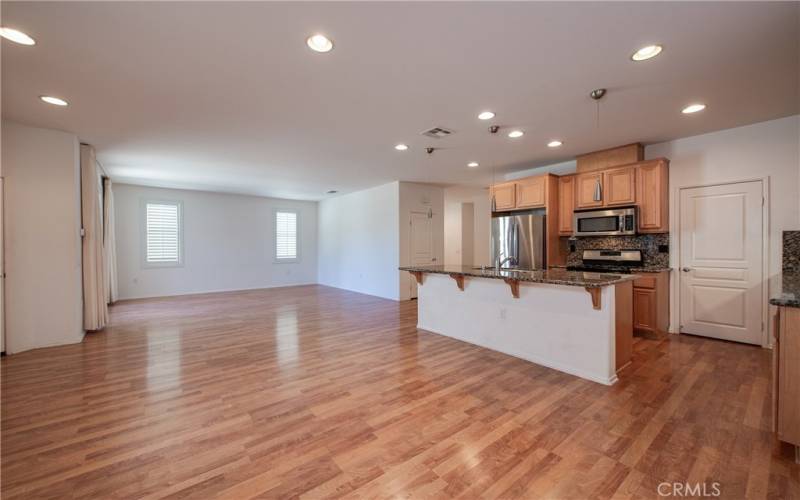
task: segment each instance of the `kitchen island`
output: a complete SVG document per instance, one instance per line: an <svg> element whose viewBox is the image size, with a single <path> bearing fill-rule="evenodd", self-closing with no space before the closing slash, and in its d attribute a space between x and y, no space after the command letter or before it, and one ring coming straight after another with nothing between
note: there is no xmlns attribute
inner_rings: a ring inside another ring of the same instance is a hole
<svg viewBox="0 0 800 500"><path fill-rule="evenodd" d="M638 275L579 272L557 269L534 271L500 270L462 266L410 266L399 268L414 275L418 284L418 328L481 346L606 385L616 383L618 371L630 362L632 338L632 282Z"/></svg>

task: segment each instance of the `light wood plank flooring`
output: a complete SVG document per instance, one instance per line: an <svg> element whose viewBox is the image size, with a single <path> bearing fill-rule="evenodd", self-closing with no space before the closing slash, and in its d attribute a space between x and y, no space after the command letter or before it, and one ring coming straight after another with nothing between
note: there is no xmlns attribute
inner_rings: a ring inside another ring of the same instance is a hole
<svg viewBox="0 0 800 500"><path fill-rule="evenodd" d="M17 354L2 359L2 498L249 498L333 497L522 498L655 498L660 482L719 483L723 498L800 498L799 467L792 463L789 449L774 442L770 430L769 352L758 348L684 336L635 343L634 362L614 387L606 387L507 356L416 329L416 302L399 303L321 286L298 287L124 302L112 308L112 325L105 332L88 335L84 343Z"/></svg>

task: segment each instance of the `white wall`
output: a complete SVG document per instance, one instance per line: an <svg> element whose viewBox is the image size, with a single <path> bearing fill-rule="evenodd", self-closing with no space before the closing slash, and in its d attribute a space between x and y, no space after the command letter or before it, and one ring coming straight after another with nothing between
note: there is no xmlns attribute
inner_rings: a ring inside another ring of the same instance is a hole
<svg viewBox="0 0 800 500"><path fill-rule="evenodd" d="M6 350L9 354L35 348L80 342L83 338L82 313L80 212L79 142L75 135L59 131L30 127L4 121L2 125L2 174L5 178L4 243L6 278L5 282Z"/></svg>
<svg viewBox="0 0 800 500"><path fill-rule="evenodd" d="M177 295L217 291L249 289L315 283L317 275L317 202L296 201L240 195L188 190L167 189L121 184L114 184L119 292L121 299ZM184 264L178 267L143 267L141 228L143 218L141 202L147 199L183 201ZM299 210L299 263L274 263L274 211L275 208Z"/></svg>
<svg viewBox="0 0 800 500"><path fill-rule="evenodd" d="M396 300L400 297L400 273L397 269L400 262L400 233L399 229L400 213L400 182L387 184L321 201L318 205L318 237L319 245L318 280L320 284Z"/></svg>
<svg viewBox="0 0 800 500"><path fill-rule="evenodd" d="M444 260L444 195L443 188L439 186L418 183L400 182L399 188L400 192L399 199L400 206L399 217L400 236L399 241L400 249L399 253L400 259L400 265L410 265L411 246L410 237L410 218L412 212L427 212L429 208L432 212L432 228L433 252L436 264L442 264ZM408 272L400 272L399 295L400 300L408 300L412 297L413 278Z"/></svg>
<svg viewBox="0 0 800 500"><path fill-rule="evenodd" d="M679 188L686 187L769 177L769 245L768 260L770 297L780 292L782 231L800 229L800 207L797 202L800 195L800 158L798 138L800 134L800 115L785 118L652 145L645 148L645 158L667 157L671 160L669 178L670 190L671 264L674 270L678 264L679 250L675 244L678 227L676 212ZM672 286L670 330L678 331L677 286Z"/></svg>
<svg viewBox="0 0 800 500"><path fill-rule="evenodd" d="M452 265L459 265L463 262L462 205L466 203L472 203L474 208L472 249L474 262L468 263L476 266L483 265L491 265L490 248L491 204L488 189L455 186L444 189L444 211L445 215L444 226L445 230L444 239L444 256L445 264Z"/></svg>

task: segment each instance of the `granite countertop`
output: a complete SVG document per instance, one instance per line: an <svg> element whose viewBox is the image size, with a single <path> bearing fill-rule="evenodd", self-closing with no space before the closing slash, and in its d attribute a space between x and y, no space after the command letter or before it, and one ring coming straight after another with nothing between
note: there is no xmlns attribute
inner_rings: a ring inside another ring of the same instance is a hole
<svg viewBox="0 0 800 500"><path fill-rule="evenodd" d="M665 271L670 271L673 269L668 266L659 266L653 265L649 266L644 266L635 267L627 266L621 266L617 267L611 266L607 267L607 270L613 273L627 271L635 273L655 273ZM551 269L556 268L565 268L568 266L558 265L550 266Z"/></svg>
<svg viewBox="0 0 800 500"><path fill-rule="evenodd" d="M530 271L514 270L503 270L497 271L492 267L483 268L468 266L442 265L434 265L430 266L406 266L398 268L403 271L419 272L451 275L451 274L471 277L497 279L513 279L525 282L552 284L593 288L606 286L634 280L640 276L633 274L618 274L568 271L562 268L552 268L545 270Z"/></svg>
<svg viewBox="0 0 800 500"><path fill-rule="evenodd" d="M800 272L794 273L788 273L784 272L782 276L782 292L780 296L771 298L769 303L773 305L800 308Z"/></svg>

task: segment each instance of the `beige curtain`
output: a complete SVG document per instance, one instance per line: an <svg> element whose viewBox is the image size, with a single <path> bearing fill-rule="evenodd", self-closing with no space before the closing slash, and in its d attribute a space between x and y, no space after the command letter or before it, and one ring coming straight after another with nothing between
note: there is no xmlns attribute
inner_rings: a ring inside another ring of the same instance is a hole
<svg viewBox="0 0 800 500"><path fill-rule="evenodd" d="M102 329L108 321L108 312L104 274L102 207L101 203L102 195L100 179L94 149L88 145L81 145L81 191L82 225L84 232L82 243L83 291L84 323L84 329L89 331Z"/></svg>
<svg viewBox="0 0 800 500"><path fill-rule="evenodd" d="M105 292L106 304L112 304L117 301L118 295L116 253L115 246L114 201L112 183L108 177L103 178L103 222L104 226L103 237L104 271Z"/></svg>

